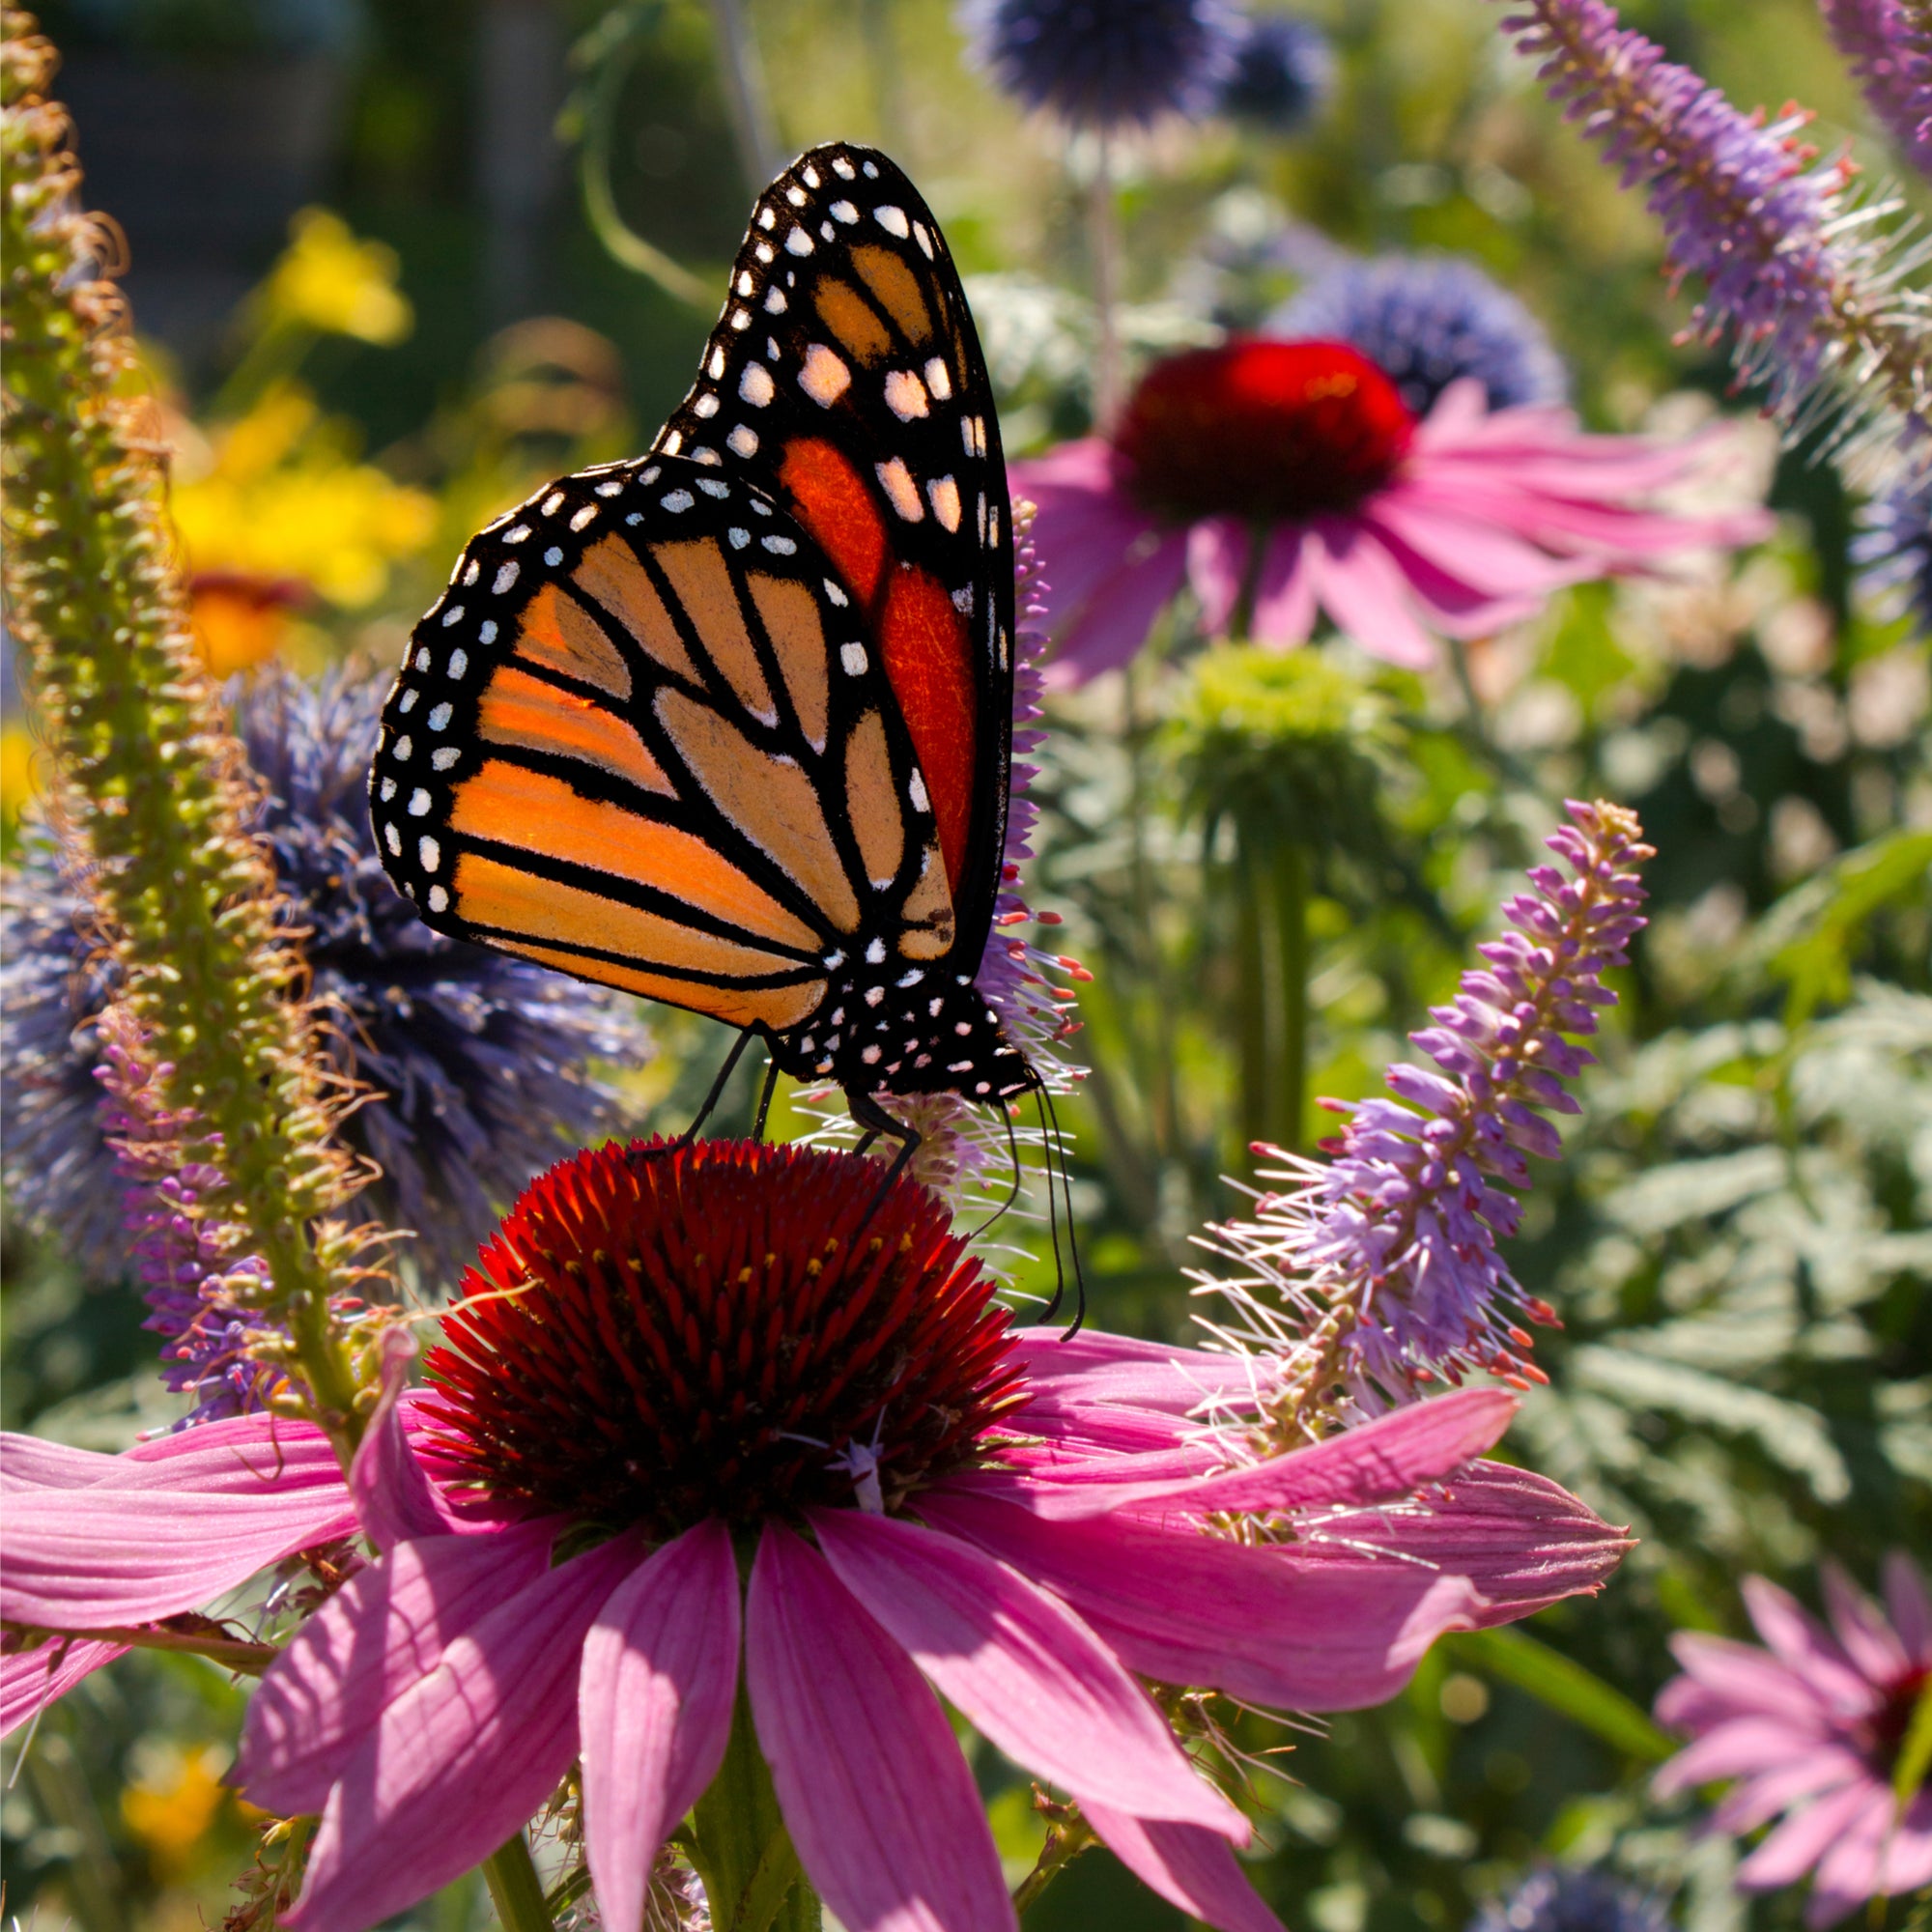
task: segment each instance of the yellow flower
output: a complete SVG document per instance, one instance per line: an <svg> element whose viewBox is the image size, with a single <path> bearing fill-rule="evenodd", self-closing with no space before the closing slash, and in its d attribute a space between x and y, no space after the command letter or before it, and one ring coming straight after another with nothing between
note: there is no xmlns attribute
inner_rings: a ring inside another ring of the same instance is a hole
<svg viewBox="0 0 1932 1932"><path fill-rule="evenodd" d="M25 726L15 722L0 729L0 827L10 833L18 822L23 808L40 790L36 743Z"/></svg>
<svg viewBox="0 0 1932 1932"><path fill-rule="evenodd" d="M213 432L212 464L200 476L178 480L172 495L173 514L192 573L272 582L298 580L339 608L362 609L376 602L386 588L391 564L417 554L435 534L437 510L430 496L395 482L377 467L353 461L342 426L323 417L312 396L294 384L277 384L244 416Z"/></svg>
<svg viewBox="0 0 1932 1932"><path fill-rule="evenodd" d="M219 1778L228 1762L227 1754L216 1747L203 1747L185 1754L170 1749L122 1793L122 1815L130 1832L146 1846L163 1879L179 1876L188 1865L195 1847L213 1824L228 1795Z"/></svg>
<svg viewBox="0 0 1932 1932"><path fill-rule="evenodd" d="M267 323L290 323L387 347L408 336L414 321L411 304L395 286L400 265L394 250L380 242L358 241L343 219L326 210L311 207L293 218L291 244L276 263L260 294Z"/></svg>

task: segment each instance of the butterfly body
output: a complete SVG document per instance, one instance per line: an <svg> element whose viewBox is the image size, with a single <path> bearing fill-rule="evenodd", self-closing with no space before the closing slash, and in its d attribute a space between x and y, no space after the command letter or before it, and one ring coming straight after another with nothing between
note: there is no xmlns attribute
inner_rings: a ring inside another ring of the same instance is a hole
<svg viewBox="0 0 1932 1932"><path fill-rule="evenodd" d="M943 1092L997 1101L1037 1082L976 982L1003 873L1011 715L1012 555L1010 515L990 390L963 296L929 210L885 156L840 145L805 155L761 196L696 384L645 457L558 479L479 534L412 637L371 773L371 810L389 874L433 926L714 1016L765 1038L784 1071L865 1095Z"/></svg>

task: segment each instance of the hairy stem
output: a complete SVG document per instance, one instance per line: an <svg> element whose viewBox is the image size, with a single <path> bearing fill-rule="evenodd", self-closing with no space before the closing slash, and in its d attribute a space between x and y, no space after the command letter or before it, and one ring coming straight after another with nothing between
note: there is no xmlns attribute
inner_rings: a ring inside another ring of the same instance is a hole
<svg viewBox="0 0 1932 1932"><path fill-rule="evenodd" d="M552 1932L553 1923L542 1888L525 1834L521 1831L484 1861L481 1868L503 1932Z"/></svg>

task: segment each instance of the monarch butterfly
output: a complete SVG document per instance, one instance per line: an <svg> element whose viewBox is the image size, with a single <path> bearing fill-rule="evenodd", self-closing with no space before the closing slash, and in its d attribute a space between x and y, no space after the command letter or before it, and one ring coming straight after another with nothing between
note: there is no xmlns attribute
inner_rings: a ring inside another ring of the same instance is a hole
<svg viewBox="0 0 1932 1932"><path fill-rule="evenodd" d="M460 557L446 592L417 626L384 712L370 791L379 846L391 878L434 928L724 1020L742 1030L724 1073L753 1037L767 1042L775 1070L840 1085L861 1126L917 1144L873 1096L946 1092L996 1103L1041 1082L975 984L1001 883L1009 778L1013 664L1013 535L996 410L971 315L937 222L904 173L876 150L835 143L807 152L759 197L696 383L645 456L563 477L484 529Z"/></svg>

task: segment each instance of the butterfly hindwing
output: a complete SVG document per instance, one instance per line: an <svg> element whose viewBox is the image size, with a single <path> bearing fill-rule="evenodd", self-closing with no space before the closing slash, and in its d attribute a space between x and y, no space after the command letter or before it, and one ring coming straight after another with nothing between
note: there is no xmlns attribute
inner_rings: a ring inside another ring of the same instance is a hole
<svg viewBox="0 0 1932 1932"><path fill-rule="evenodd" d="M658 448L755 480L814 536L857 596L931 791L950 887L959 914L959 955L975 967L987 934L1003 859L1011 717L1013 557L1010 508L991 386L956 270L931 212L902 171L877 151L838 143L806 153L761 195L732 272L730 296L705 350L697 383L660 434Z"/></svg>
<svg viewBox="0 0 1932 1932"><path fill-rule="evenodd" d="M795 1034L824 1005L833 967L868 945L903 962L943 960L955 948L955 919L931 796L854 592L802 526L745 478L689 459L662 456L563 478L481 533L468 548L446 593L416 628L404 670L388 699L370 788L384 867L433 927L741 1025Z"/></svg>

